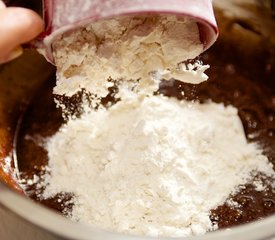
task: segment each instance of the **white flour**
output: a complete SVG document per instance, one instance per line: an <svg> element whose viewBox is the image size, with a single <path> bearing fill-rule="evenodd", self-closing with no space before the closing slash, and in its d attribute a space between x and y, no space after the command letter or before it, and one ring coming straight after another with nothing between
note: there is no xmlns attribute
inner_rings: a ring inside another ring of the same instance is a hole
<svg viewBox="0 0 275 240"><path fill-rule="evenodd" d="M238 191L238 185L248 183L253 177L254 172L275 177L271 165L255 144L247 143L242 124L234 107L209 102L204 104L194 103L152 95L157 89L161 78L169 79L174 77L183 81L197 83L207 79L203 71L207 68L199 63L184 65L182 61L196 57L202 50L197 25L189 20L163 16L147 17L131 18L125 17L108 21L102 21L86 28L69 34L55 44L56 51L55 55L58 69L58 80L55 93L71 96L83 88L97 97L105 97L108 92L108 87L113 86L113 82L106 81L110 77L116 80L120 80L118 96L121 100L109 108L90 109L86 107L83 115L77 119L70 119L47 143L46 148L48 152L50 172L44 176L46 187L43 197L48 198L60 192L74 193L74 205L71 216L73 220L110 230L134 234L157 236L181 236L200 235L215 229L209 218L210 210L225 202L230 195Z"/></svg>
<svg viewBox="0 0 275 240"><path fill-rule="evenodd" d="M57 76L58 80L54 92L55 94L71 96L83 88L88 92L92 93L100 97L106 96L108 92L108 88L113 84L107 81L110 77L115 80L123 79L124 81L141 79L138 87L139 94L150 94L153 90L157 90L159 78L169 79L174 77L185 82L198 83L207 80L207 76L203 73L209 66L196 65L197 71L194 71L192 65L180 64L184 61L197 57L203 50L203 46L200 41L199 32L196 22L186 18L178 18L171 16L148 16L141 17L122 17L110 20L103 20L92 24L86 27L63 36L62 41L57 41L55 45L55 61L58 69Z"/></svg>
<svg viewBox="0 0 275 240"><path fill-rule="evenodd" d="M273 173L272 167L255 144L248 144L246 140L242 125L235 108L213 103L204 104L184 102L159 96L151 96L140 101L138 99L127 102L121 102L115 105L108 110L102 109L85 114L79 119L71 120L53 137L48 141L47 148L49 154L51 173L47 180L49 184L43 197L48 197L63 191L75 193L76 199L72 214L72 218L81 222L108 229L121 232L159 236L185 236L202 234L214 228L209 218L209 211L225 201L228 196L237 190L237 185L247 183L253 170L262 172L269 175Z"/></svg>

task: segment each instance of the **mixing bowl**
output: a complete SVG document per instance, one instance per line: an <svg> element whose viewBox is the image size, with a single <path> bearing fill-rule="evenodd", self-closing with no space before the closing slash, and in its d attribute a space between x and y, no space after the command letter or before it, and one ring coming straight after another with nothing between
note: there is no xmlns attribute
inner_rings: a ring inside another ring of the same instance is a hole
<svg viewBox="0 0 275 240"><path fill-rule="evenodd" d="M47 63L44 58L39 55L34 51L27 51L21 58L9 64L0 66L0 177L0 233L1 239L8 240L18 239L43 240L79 239L83 240L102 239L140 239L145 240L154 238L125 235L106 231L72 222L53 211L31 200L25 196L16 180L18 175L14 152L16 147L14 137L19 130L20 123L23 114L31 102L36 100L32 96L43 97L36 94L48 81L54 77L55 71L54 67ZM221 59L226 59L244 69L253 82L254 76L264 76L259 80L265 89L273 94L270 117L274 117L275 82L274 77L274 69L275 57L274 52L275 44L273 31L274 27L272 1L266 1L264 5L257 1L217 0L215 4L217 17L221 33L219 41L209 51L204 57L206 63L210 55L214 58L213 71L210 75L210 80L215 77L215 64L220 64ZM247 240L275 239L275 215L257 221L226 230L222 229L204 236L185 239L212 240L224 239ZM229 64L224 71L232 70Z"/></svg>

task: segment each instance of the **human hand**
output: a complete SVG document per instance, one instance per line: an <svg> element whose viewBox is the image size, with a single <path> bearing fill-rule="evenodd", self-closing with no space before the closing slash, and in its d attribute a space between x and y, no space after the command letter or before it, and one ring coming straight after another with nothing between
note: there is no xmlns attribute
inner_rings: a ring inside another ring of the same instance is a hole
<svg viewBox="0 0 275 240"><path fill-rule="evenodd" d="M0 0L0 64L10 61L21 55L23 51L21 44L26 43L36 37L43 29L43 22L41 18L34 11L27 9L15 7L6 7L4 3Z"/></svg>

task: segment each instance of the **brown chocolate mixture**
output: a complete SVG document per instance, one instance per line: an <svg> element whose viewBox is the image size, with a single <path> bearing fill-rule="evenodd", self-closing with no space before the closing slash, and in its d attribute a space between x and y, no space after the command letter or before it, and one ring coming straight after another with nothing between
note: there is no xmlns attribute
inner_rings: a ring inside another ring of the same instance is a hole
<svg viewBox="0 0 275 240"><path fill-rule="evenodd" d="M222 44L217 44L210 51L203 55L204 62L211 64L211 68L208 73L210 77L209 81L196 86L189 84L185 84L175 81L163 82L159 92L165 95L182 99L206 101L210 99L215 102L222 102L227 105L231 104L237 107L244 126L248 141L256 141L260 143L264 150L270 161L275 165L275 81L272 66L268 59L268 56L264 54L251 61L249 59L245 60L242 56L234 51L234 47L228 47L227 51ZM47 163L47 153L42 147L44 139L54 134L59 128L63 122L61 111L57 109L53 99L52 90L55 80L54 76L45 85L37 95L23 117L21 123L21 128L18 136L16 148L19 168L23 178L32 178L33 174L40 175L45 171L44 167ZM256 191L253 185L241 186L241 191L231 198L240 205L236 208L225 204L211 211L211 220L219 225L220 229L248 222L262 218L275 213L275 192L270 185L262 192ZM69 193L60 193L60 195L48 200L41 200L39 194L42 190L37 190L35 184L32 186L27 185L26 194L33 199L49 207L61 212L65 209L67 210L71 208L72 204L67 202L73 195ZM81 100L80 94L68 102L68 99L62 98L75 113L81 111L80 107L75 107ZM226 50L227 54L220 54ZM184 97L180 94L184 90ZM64 200L60 202L60 198Z"/></svg>

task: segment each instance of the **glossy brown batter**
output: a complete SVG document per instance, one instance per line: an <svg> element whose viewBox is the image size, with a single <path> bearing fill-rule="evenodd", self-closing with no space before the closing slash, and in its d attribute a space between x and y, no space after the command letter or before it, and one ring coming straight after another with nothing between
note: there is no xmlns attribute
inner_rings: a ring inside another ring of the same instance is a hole
<svg viewBox="0 0 275 240"><path fill-rule="evenodd" d="M160 92L165 95L182 99L206 101L210 99L218 103L222 102L227 105L230 104L238 108L240 116L242 120L248 141L256 141L260 143L270 161L275 167L275 82L272 65L265 52L255 58L251 59L244 56L232 46L218 43L208 52L203 55L204 62L210 64L211 68L208 73L210 77L208 81L197 86L189 84L184 84L176 81L164 82L160 88ZM44 172L44 167L47 163L47 154L41 145L43 144L43 138L53 135L59 128L63 122L61 111L57 109L53 99L52 90L55 80L54 76L45 85L37 95L22 119L21 127L16 146L19 168L22 174L22 178L32 178L33 174L39 175ZM226 204L212 210L211 215L211 220L219 225L220 228L229 227L259 219L275 213L275 192L270 185L263 192L259 192L251 185L247 185L242 187L240 192L231 198L236 202L239 203L239 207L235 209ZM31 186L27 186L26 194L30 197L49 207L61 212L65 209L69 209L73 205L65 203L73 196L69 193L62 193L58 196L52 199L44 200L40 200L39 193L35 185ZM79 95L70 100L63 98L63 100L77 116L82 109L76 105L81 101L81 96ZM114 99L108 98L103 101L111 101ZM64 200L61 202L57 201L60 197ZM184 97L180 94L184 90Z"/></svg>

